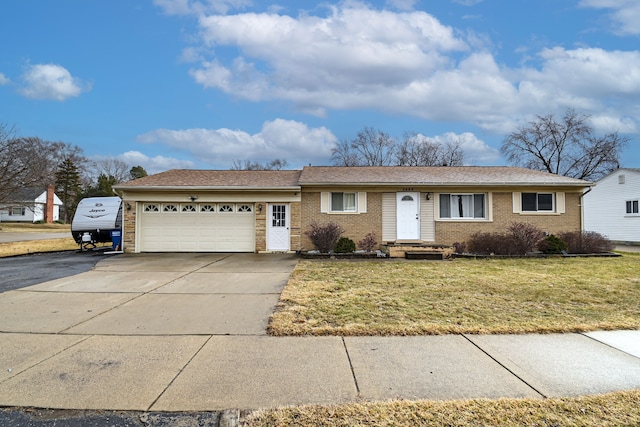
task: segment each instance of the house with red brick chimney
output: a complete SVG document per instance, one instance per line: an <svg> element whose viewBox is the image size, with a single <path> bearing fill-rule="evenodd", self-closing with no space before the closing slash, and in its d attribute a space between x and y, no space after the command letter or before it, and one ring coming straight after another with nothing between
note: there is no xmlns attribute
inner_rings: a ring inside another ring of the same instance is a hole
<svg viewBox="0 0 640 427"><path fill-rule="evenodd" d="M55 194L53 185L49 185L44 192L42 188L26 188L18 192L11 197L9 202L0 206L0 222L29 222L33 223L38 222L52 223L60 219L60 208L63 204L59 197Z"/></svg>

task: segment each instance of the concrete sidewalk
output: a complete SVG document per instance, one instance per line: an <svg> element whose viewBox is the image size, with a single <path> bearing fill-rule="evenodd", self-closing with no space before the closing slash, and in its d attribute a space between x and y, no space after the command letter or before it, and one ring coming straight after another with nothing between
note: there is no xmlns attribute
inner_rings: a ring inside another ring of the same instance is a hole
<svg viewBox="0 0 640 427"><path fill-rule="evenodd" d="M584 395L640 388L640 330L548 335L464 335L401 337L276 337L266 336L267 321L297 260L292 255L214 254L160 254L115 256L101 261L94 271L0 294L0 406L153 411L201 411L266 408L286 405L325 404L394 399L535 398Z"/></svg>

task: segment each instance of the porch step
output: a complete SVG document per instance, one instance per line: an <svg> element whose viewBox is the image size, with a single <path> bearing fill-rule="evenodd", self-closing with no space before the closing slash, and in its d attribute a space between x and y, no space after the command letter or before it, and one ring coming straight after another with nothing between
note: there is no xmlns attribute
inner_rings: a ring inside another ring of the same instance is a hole
<svg viewBox="0 0 640 427"><path fill-rule="evenodd" d="M444 252L424 251L405 251L405 259L413 259L436 260L444 260Z"/></svg>

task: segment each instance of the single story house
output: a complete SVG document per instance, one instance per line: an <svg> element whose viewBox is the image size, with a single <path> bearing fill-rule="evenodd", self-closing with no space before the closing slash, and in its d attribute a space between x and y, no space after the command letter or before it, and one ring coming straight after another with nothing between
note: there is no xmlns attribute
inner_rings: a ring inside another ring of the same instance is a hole
<svg viewBox="0 0 640 427"><path fill-rule="evenodd" d="M267 171L172 170L131 181L114 187L122 193L124 210L123 245L124 252L260 252L309 250L314 248L306 233L311 223L337 222L345 231L343 235L357 242L372 231L380 244L429 244L450 245L467 240L476 231L503 231L514 222L528 222L550 233L580 230L582 226L582 194L592 184L585 181L522 168L508 167L337 167L309 166L301 170Z"/></svg>
<svg viewBox="0 0 640 427"><path fill-rule="evenodd" d="M24 189L15 194L10 197L11 202L0 206L0 222L29 222L33 223L43 221L47 223L51 223L60 219L60 208L63 204L54 191L53 185L49 185L45 191L40 188L30 188Z"/></svg>
<svg viewBox="0 0 640 427"><path fill-rule="evenodd" d="M612 241L622 243L640 244L640 168L622 168L614 171L596 182L594 187L584 195L584 230L597 232L606 236Z"/></svg>

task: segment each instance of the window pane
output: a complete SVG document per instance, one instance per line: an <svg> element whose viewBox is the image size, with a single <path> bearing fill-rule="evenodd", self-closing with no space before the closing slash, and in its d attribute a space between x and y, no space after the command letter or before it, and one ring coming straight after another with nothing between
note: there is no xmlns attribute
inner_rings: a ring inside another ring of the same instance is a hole
<svg viewBox="0 0 640 427"><path fill-rule="evenodd" d="M331 193L331 210L334 211L342 211L344 210L343 197L343 193Z"/></svg>
<svg viewBox="0 0 640 427"><path fill-rule="evenodd" d="M639 213L639 202L640 201L636 200L632 202L633 207L632 208L632 213Z"/></svg>
<svg viewBox="0 0 640 427"><path fill-rule="evenodd" d="M484 210L484 194L475 194L474 197L474 218L483 218L485 217Z"/></svg>
<svg viewBox="0 0 640 427"><path fill-rule="evenodd" d="M453 195L452 197L453 207L452 205L451 216L453 218L473 218L473 195Z"/></svg>
<svg viewBox="0 0 640 427"><path fill-rule="evenodd" d="M535 193L522 193L522 211L536 211L537 209L537 194Z"/></svg>
<svg viewBox="0 0 640 427"><path fill-rule="evenodd" d="M553 195L551 194L538 194L538 210L541 211L552 211L553 209Z"/></svg>
<svg viewBox="0 0 640 427"><path fill-rule="evenodd" d="M356 194L354 193L343 193L343 203L344 211L356 211Z"/></svg>
<svg viewBox="0 0 640 427"><path fill-rule="evenodd" d="M632 213L632 201L626 201L626 212L627 214Z"/></svg>
<svg viewBox="0 0 640 427"><path fill-rule="evenodd" d="M440 217L443 218L450 218L451 216L451 198L450 194L441 194L439 195L440 207Z"/></svg>

